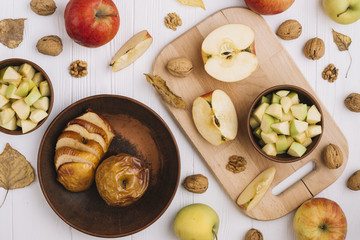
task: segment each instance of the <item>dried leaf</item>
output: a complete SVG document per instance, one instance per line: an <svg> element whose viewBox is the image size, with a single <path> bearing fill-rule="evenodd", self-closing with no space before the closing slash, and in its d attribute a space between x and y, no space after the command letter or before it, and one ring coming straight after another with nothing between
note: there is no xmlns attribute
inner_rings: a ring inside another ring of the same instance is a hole
<svg viewBox="0 0 360 240"><path fill-rule="evenodd" d="M14 48L18 47L21 42L23 41L24 23L26 19L22 18L23 19L5 19L1 21L0 22L0 42L9 48L13 49Z"/></svg>
<svg viewBox="0 0 360 240"><path fill-rule="evenodd" d="M203 0L178 0L181 4L195 7L200 7L204 9L204 11L205 9L206 11L205 6L203 2Z"/></svg>
<svg viewBox="0 0 360 240"><path fill-rule="evenodd" d="M149 74L145 74L147 81L154 86L156 90L164 100L173 106L177 108L180 108L185 109L186 105L182 98L178 96L171 91L166 84L166 81L164 80L159 76L154 76Z"/></svg>
<svg viewBox="0 0 360 240"><path fill-rule="evenodd" d="M349 46L351 45L352 41L350 37L337 32L333 30L332 31L333 35L333 39L335 43L340 51L344 51L349 50Z"/></svg>
<svg viewBox="0 0 360 240"><path fill-rule="evenodd" d="M8 143L3 152L0 156L0 187L5 188L3 189L9 190L18 188L22 188L29 185L34 181L35 177L34 170L30 164L23 155L16 150L12 148Z"/></svg>

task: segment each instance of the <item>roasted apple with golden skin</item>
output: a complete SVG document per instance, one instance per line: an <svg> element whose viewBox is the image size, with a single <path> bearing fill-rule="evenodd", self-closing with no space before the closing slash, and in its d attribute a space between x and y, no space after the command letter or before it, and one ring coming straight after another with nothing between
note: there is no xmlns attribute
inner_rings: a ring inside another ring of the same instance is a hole
<svg viewBox="0 0 360 240"><path fill-rule="evenodd" d="M57 180L68 190L72 192L76 192L83 191L87 189L92 185L94 178L94 171L93 166L88 163L82 162L71 162L73 163L68 163L62 164L58 170L58 175Z"/></svg>
<svg viewBox="0 0 360 240"><path fill-rule="evenodd" d="M149 182L149 169L146 168L143 161L133 156L121 152L120 154L112 156L102 162L98 167L95 176L95 180L98 191L100 195L109 206L118 206L122 207L130 205L142 197L148 186Z"/></svg>

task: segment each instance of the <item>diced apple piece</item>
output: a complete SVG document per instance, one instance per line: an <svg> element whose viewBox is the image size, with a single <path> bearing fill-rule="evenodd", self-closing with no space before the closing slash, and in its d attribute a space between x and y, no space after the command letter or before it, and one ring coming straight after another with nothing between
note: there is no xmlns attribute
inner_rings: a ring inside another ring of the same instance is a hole
<svg viewBox="0 0 360 240"><path fill-rule="evenodd" d="M42 97L38 99L33 105L33 107L46 111L48 111L50 103L50 101L48 97Z"/></svg>
<svg viewBox="0 0 360 240"><path fill-rule="evenodd" d="M267 155L272 156L276 156L277 154L276 147L274 143L269 143L265 145L262 149Z"/></svg>
<svg viewBox="0 0 360 240"><path fill-rule="evenodd" d="M34 129L37 125L37 123L32 122L34 121L28 120L21 120L22 132L24 134Z"/></svg>
<svg viewBox="0 0 360 240"><path fill-rule="evenodd" d="M283 109L284 113L288 113L290 109L291 105L292 107L292 102L290 98L288 97L283 97L282 99L281 97L280 103Z"/></svg>
<svg viewBox="0 0 360 240"><path fill-rule="evenodd" d="M261 132L261 137L262 139L266 144L271 143L276 143L278 140L278 135L274 132L267 133L263 132Z"/></svg>
<svg viewBox="0 0 360 240"><path fill-rule="evenodd" d="M294 140L292 137L288 136L286 137L287 141L287 149L290 148L291 144L295 141Z"/></svg>
<svg viewBox="0 0 360 240"><path fill-rule="evenodd" d="M273 94L272 97L272 104L280 104L280 98L281 100L280 96L279 96L275 94Z"/></svg>
<svg viewBox="0 0 360 240"><path fill-rule="evenodd" d="M301 144L303 144L305 141L307 137L305 133L306 132L303 132L293 137L295 141L296 141Z"/></svg>
<svg viewBox="0 0 360 240"><path fill-rule="evenodd" d="M23 78L22 81L25 81L29 83L29 91L31 91L33 87L37 86L36 85L33 81L27 78Z"/></svg>
<svg viewBox="0 0 360 240"><path fill-rule="evenodd" d="M261 139L261 132L262 132L259 126L258 128L253 131L255 132L253 132L255 136Z"/></svg>
<svg viewBox="0 0 360 240"><path fill-rule="evenodd" d="M0 84L0 95L6 96L7 88L8 90L8 85L4 84Z"/></svg>
<svg viewBox="0 0 360 240"><path fill-rule="evenodd" d="M281 119L282 117L282 107L281 105L277 103L275 103L271 104L266 110L265 113L270 115L278 119Z"/></svg>
<svg viewBox="0 0 360 240"><path fill-rule="evenodd" d="M298 104L300 103L299 98L297 93L293 92L292 92L286 96L289 97L292 101L292 103L293 105Z"/></svg>
<svg viewBox="0 0 360 240"><path fill-rule="evenodd" d="M293 137L301 133L302 133L308 129L308 123L303 121L300 121L295 119L291 121L290 126L290 135Z"/></svg>
<svg viewBox="0 0 360 240"><path fill-rule="evenodd" d="M35 74L35 70L32 66L27 63L25 63L21 65L19 70L18 72L23 76L29 79L32 79Z"/></svg>
<svg viewBox="0 0 360 240"><path fill-rule="evenodd" d="M32 80L38 88L39 85L41 81L42 82L44 79L44 77L42 73L41 72L37 72L32 79Z"/></svg>
<svg viewBox="0 0 360 240"><path fill-rule="evenodd" d="M9 102L0 108L0 110L3 110L7 108L11 108L11 106L12 102L10 100Z"/></svg>
<svg viewBox="0 0 360 240"><path fill-rule="evenodd" d="M254 129L258 127L259 125L260 127L260 123L253 117L251 117L250 120L250 125L252 129Z"/></svg>
<svg viewBox="0 0 360 240"><path fill-rule="evenodd" d="M20 84L22 77L13 67L9 66L9 67L4 68L0 70L0 81L18 86Z"/></svg>
<svg viewBox="0 0 360 240"><path fill-rule="evenodd" d="M11 107L15 112L20 119L27 119L30 113L30 108L25 102L23 99L20 99L12 103Z"/></svg>
<svg viewBox="0 0 360 240"><path fill-rule="evenodd" d="M263 132L268 133L268 132L272 132L272 130L271 126L272 126L274 122L274 118L267 114L264 114L263 119L261 123L260 128Z"/></svg>
<svg viewBox="0 0 360 240"><path fill-rule="evenodd" d="M247 211L249 211L255 207L260 201L267 191L273 181L276 171L275 167L270 167L257 176L243 191L240 195L237 200L237 204L242 208Z"/></svg>
<svg viewBox="0 0 360 240"><path fill-rule="evenodd" d="M309 109L307 114L307 118L306 121L310 124L315 124L321 121L321 115L319 111L318 110L315 105L312 105Z"/></svg>
<svg viewBox="0 0 360 240"><path fill-rule="evenodd" d="M18 118L17 117L16 124L18 127L21 127L21 122L22 120Z"/></svg>
<svg viewBox="0 0 360 240"><path fill-rule="evenodd" d="M285 135L280 135L278 138L278 139L275 144L276 145L276 149L277 153L282 152L288 149L288 144L287 139Z"/></svg>
<svg viewBox="0 0 360 240"><path fill-rule="evenodd" d="M9 99L4 96L0 94L0 108L1 108L6 105L9 101Z"/></svg>
<svg viewBox="0 0 360 240"><path fill-rule="evenodd" d="M292 156L296 157L300 157L305 153L307 149L302 144L295 142L293 142L290 147L287 153Z"/></svg>
<svg viewBox="0 0 360 240"><path fill-rule="evenodd" d="M290 121L294 119L294 118L290 111L287 113L285 113L283 112L281 121Z"/></svg>
<svg viewBox="0 0 360 240"><path fill-rule="evenodd" d="M20 99L21 97L16 95L15 93L17 89L17 87L15 85L11 84L10 84L7 89L6 96L6 98L11 99Z"/></svg>
<svg viewBox="0 0 360 240"><path fill-rule="evenodd" d="M153 38L151 36L148 32L148 31L145 30L138 33L128 40L120 49L115 55L111 61L109 66L112 66L112 69L114 72L119 71L125 68L130 65L134 62L141 56L143 55L153 42Z"/></svg>
<svg viewBox="0 0 360 240"><path fill-rule="evenodd" d="M295 118L301 121L304 121L306 119L307 115L307 105L305 104L296 104L292 106L291 105L291 109L290 107L292 113Z"/></svg>
<svg viewBox="0 0 360 240"><path fill-rule="evenodd" d="M306 131L306 136L310 138L312 138L316 136L321 134L322 132L322 127L319 125L310 125Z"/></svg>
<svg viewBox="0 0 360 240"><path fill-rule="evenodd" d="M305 147L307 147L312 143L312 139L310 138L306 138L304 142L301 144Z"/></svg>
<svg viewBox="0 0 360 240"><path fill-rule="evenodd" d="M49 83L46 81L44 81L40 83L39 86L40 92L43 97L50 96L51 92L50 91Z"/></svg>
<svg viewBox="0 0 360 240"><path fill-rule="evenodd" d="M266 110L269 106L269 104L267 103L263 103L261 104L257 107L253 113L253 117L259 122L262 122L263 116Z"/></svg>
<svg viewBox="0 0 360 240"><path fill-rule="evenodd" d="M275 93L282 98L287 96L290 92L291 91L285 90L280 90Z"/></svg>
<svg viewBox="0 0 360 240"><path fill-rule="evenodd" d="M30 92L28 95L24 100L30 107L33 103L34 103L41 97L41 93L39 91L37 87L34 87Z"/></svg>
<svg viewBox="0 0 360 240"><path fill-rule="evenodd" d="M18 72L20 68L20 66L12 66L14 70L16 70Z"/></svg>
<svg viewBox="0 0 360 240"><path fill-rule="evenodd" d="M16 95L20 97L26 97L29 91L30 87L30 85L28 81L22 81L18 87L15 92L15 96Z"/></svg>
<svg viewBox="0 0 360 240"><path fill-rule="evenodd" d="M10 108L7 108L3 110L0 113L0 124L5 124L11 120L15 115L15 114L14 110Z"/></svg>
<svg viewBox="0 0 360 240"><path fill-rule="evenodd" d="M8 130L11 130L12 131L17 129L16 121L16 117L14 115L8 122L4 124L0 124L0 127L2 127Z"/></svg>
<svg viewBox="0 0 360 240"><path fill-rule="evenodd" d="M37 110L32 111L30 115L30 120L36 123L38 123L49 115L48 114L46 111L39 109L35 109Z"/></svg>
<svg viewBox="0 0 360 240"><path fill-rule="evenodd" d="M261 101L261 103L266 103L270 104L270 99L268 97L264 96L262 96Z"/></svg>
<svg viewBox="0 0 360 240"><path fill-rule="evenodd" d="M286 135L290 135L290 126L289 121L284 121L286 122L281 122L272 124L271 127L276 133Z"/></svg>

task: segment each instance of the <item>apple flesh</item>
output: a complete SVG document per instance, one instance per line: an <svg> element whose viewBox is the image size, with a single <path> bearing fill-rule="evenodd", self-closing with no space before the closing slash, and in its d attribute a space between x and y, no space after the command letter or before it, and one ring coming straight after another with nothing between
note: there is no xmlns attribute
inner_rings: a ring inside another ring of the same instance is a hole
<svg viewBox="0 0 360 240"><path fill-rule="evenodd" d="M298 209L295 214L293 222L293 226L296 234L297 239L302 240L345 240L347 232L347 222L346 217L340 206L335 202L331 200L324 198L313 198L303 203Z"/></svg>
<svg viewBox="0 0 360 240"><path fill-rule="evenodd" d="M294 2L296 0L245 0L245 2L250 9L255 12L259 14L266 15L272 15L281 13L288 9Z"/></svg>
<svg viewBox="0 0 360 240"><path fill-rule="evenodd" d="M207 36L202 44L202 56L206 72L211 76L218 80L226 82L234 82L242 80L250 76L257 68L258 64L258 60L255 54L255 32L249 27L242 24L227 24L216 29Z"/></svg>
<svg viewBox="0 0 360 240"><path fill-rule="evenodd" d="M193 120L197 129L202 136L210 143L217 146L230 140L235 139L238 129L238 121L236 111L233 103L228 95L224 91L220 90L215 90L211 92L200 97L196 98L193 104L192 112Z"/></svg>
<svg viewBox="0 0 360 240"><path fill-rule="evenodd" d="M92 48L99 47L107 43L113 39L117 33L119 28L120 22L119 14L116 6L112 0L70 0L65 8L64 17L66 30L70 38L71 38L77 43L83 46Z"/></svg>
<svg viewBox="0 0 360 240"><path fill-rule="evenodd" d="M350 24L355 22L360 19L360 1L358 0L323 0L322 3L324 10L329 17L334 21L341 24Z"/></svg>
<svg viewBox="0 0 360 240"><path fill-rule="evenodd" d="M218 231L219 225L219 218L216 212L210 207L204 204L191 204L181 209L177 214L174 223L174 230L176 235L182 240L192 240L196 239L201 240L213 240L216 236Z"/></svg>

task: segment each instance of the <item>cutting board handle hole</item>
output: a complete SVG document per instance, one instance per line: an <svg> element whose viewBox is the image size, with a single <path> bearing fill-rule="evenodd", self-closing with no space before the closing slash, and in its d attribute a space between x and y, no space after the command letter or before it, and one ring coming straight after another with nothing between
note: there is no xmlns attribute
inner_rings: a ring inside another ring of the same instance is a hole
<svg viewBox="0 0 360 240"><path fill-rule="evenodd" d="M288 189L307 175L315 169L315 163L312 161L310 161L295 172L291 175L289 176L272 189L272 194L276 196L279 195Z"/></svg>

